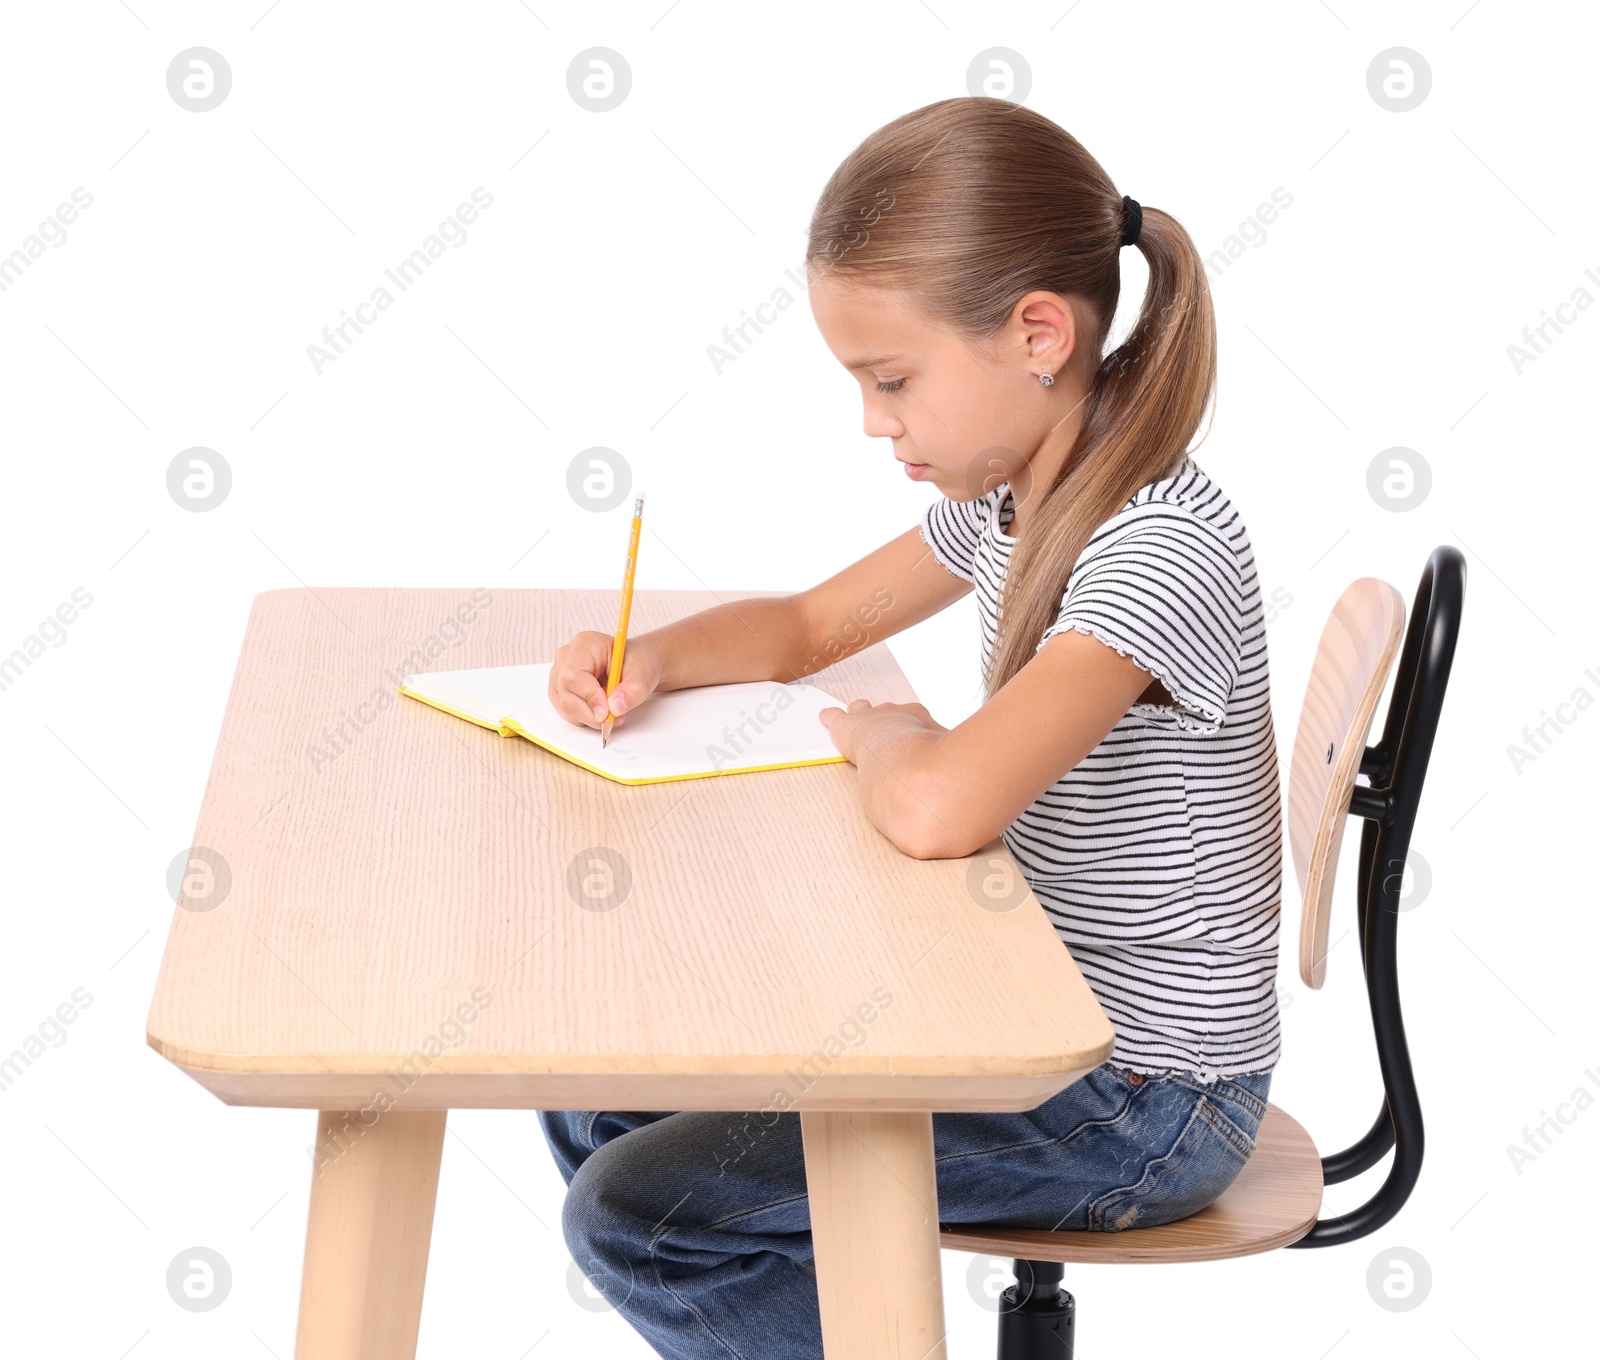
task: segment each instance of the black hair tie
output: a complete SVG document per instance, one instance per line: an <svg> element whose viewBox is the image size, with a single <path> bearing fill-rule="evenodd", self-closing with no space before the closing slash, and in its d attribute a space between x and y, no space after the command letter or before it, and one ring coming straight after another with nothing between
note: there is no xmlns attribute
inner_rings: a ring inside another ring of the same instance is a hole
<svg viewBox="0 0 1600 1360"><path fill-rule="evenodd" d="M1120 245L1125 246L1135 245L1139 239L1142 223L1142 212L1140 203L1125 195L1122 200L1125 216Z"/></svg>

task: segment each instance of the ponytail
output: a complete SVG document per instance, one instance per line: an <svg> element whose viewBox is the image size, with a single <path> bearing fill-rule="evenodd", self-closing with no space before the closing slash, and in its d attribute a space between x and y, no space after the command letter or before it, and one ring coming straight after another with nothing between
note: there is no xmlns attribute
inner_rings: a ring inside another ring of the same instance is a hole
<svg viewBox="0 0 1600 1360"><path fill-rule="evenodd" d="M1145 206L1137 245L1149 263L1149 284L1137 319L1125 341L1102 360L1091 381L1078 434L1068 458L1033 512L1029 527L1013 549L1001 598L997 634L985 676L986 694L991 696L1031 659L1045 630L1056 618L1071 571L1095 531L1122 508L1141 487L1172 472L1186 455L1217 379L1214 313L1200 255L1184 228L1168 214Z"/></svg>

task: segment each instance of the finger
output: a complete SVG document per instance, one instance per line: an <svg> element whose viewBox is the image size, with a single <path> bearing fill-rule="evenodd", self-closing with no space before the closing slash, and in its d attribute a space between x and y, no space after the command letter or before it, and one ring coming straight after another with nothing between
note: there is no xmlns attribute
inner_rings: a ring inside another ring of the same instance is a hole
<svg viewBox="0 0 1600 1360"><path fill-rule="evenodd" d="M849 705L848 712L853 714L872 707L872 702L863 698L859 698L852 701Z"/></svg>
<svg viewBox="0 0 1600 1360"><path fill-rule="evenodd" d="M831 740L840 754L853 763L855 745L854 736L849 724L845 719L845 710L835 707L822 709L819 715L820 720L827 726Z"/></svg>
<svg viewBox="0 0 1600 1360"><path fill-rule="evenodd" d="M613 689L609 697L609 711L614 715L619 715L636 707L648 696L647 682L639 675L625 675L624 679Z"/></svg>
<svg viewBox="0 0 1600 1360"><path fill-rule="evenodd" d="M568 671L563 648L558 653L549 675L547 685L547 695L553 708L568 721L577 724L592 722L592 714L586 703L571 691L565 679Z"/></svg>
<svg viewBox="0 0 1600 1360"><path fill-rule="evenodd" d="M567 704L563 711L574 719L596 724L605 718L607 707L604 686L595 675L577 666L569 666L560 677L561 687Z"/></svg>
<svg viewBox="0 0 1600 1360"><path fill-rule="evenodd" d="M597 717L588 703L569 693L562 695L556 705L558 711L571 723L597 729L601 726L602 719Z"/></svg>

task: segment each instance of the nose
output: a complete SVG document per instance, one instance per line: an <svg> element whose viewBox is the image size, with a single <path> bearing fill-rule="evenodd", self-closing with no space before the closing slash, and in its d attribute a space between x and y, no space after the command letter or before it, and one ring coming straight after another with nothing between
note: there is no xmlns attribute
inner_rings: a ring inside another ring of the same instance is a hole
<svg viewBox="0 0 1600 1360"><path fill-rule="evenodd" d="M869 399L864 405L864 433L869 437L880 437L897 438L905 435L905 428L902 422L890 412Z"/></svg>

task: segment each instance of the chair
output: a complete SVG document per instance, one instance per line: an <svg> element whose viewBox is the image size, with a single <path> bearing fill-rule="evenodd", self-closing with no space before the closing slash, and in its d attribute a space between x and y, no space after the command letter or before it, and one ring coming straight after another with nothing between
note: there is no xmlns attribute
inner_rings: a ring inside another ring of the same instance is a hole
<svg viewBox="0 0 1600 1360"><path fill-rule="evenodd" d="M1382 1227L1401 1209L1418 1179L1424 1148L1423 1124L1400 1009L1396 952L1397 915L1409 844L1455 650L1464 593L1465 563L1458 549L1441 545L1427 560L1401 647L1404 604L1398 590L1372 577L1356 581L1339 597L1322 634L1303 701L1292 755L1288 796L1289 841L1303 902L1298 967L1307 988L1320 989L1325 979L1330 902L1346 817L1362 818L1356 893L1363 965L1385 1098L1377 1119L1358 1143L1322 1158L1304 1128L1270 1102L1252 1155L1230 1188L1208 1208L1178 1222L1117 1232L1049 1231L978 1225L947 1226L941 1233L942 1246L1013 1258L1017 1283L1002 1293L998 1360L1072 1360L1075 1302L1060 1286L1063 1262L1179 1262L1222 1259L1287 1247L1312 1248L1353 1241ZM1349 1180L1378 1163L1392 1148L1393 1156L1385 1182L1365 1204L1335 1217L1318 1219L1324 1185ZM1399 650L1399 663L1381 737L1373 747L1366 744L1376 707Z"/></svg>

